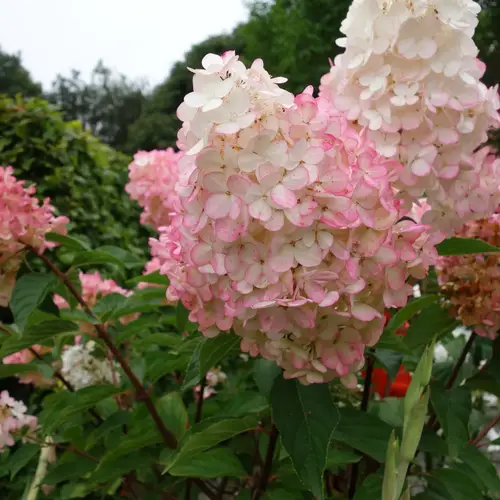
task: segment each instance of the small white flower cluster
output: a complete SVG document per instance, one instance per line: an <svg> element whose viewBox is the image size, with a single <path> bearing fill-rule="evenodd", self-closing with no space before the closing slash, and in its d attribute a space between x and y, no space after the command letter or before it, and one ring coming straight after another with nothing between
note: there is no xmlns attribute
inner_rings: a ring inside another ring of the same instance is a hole
<svg viewBox="0 0 500 500"><path fill-rule="evenodd" d="M203 391L203 399L207 399L218 392L214 388L219 384L224 384L227 380L227 375L220 368L211 368L206 375L206 385ZM198 396L201 390L201 385L199 385L194 388L195 395Z"/></svg>
<svg viewBox="0 0 500 500"><path fill-rule="evenodd" d="M320 95L327 98L360 129L366 128L367 137L373 141L379 153L402 162L405 168L399 179L401 194L408 204L425 194L431 208L422 221L450 234L465 222L493 212L499 201L498 177L500 162L490 155L487 148L475 153L476 148L486 141L488 128L500 126L499 108L500 104L496 88L488 88L480 81L486 66L477 59L478 50L472 38L481 6L472 0L355 0L341 26L344 37L336 42L347 50L337 57L330 73L323 77Z"/></svg>
<svg viewBox="0 0 500 500"><path fill-rule="evenodd" d="M120 380L120 373L117 371L118 365L110 360L97 358L92 354L95 348L95 342L90 341L85 344L80 344L69 347L62 355L62 367L61 372L65 379L77 390L90 386L105 384L118 384Z"/></svg>

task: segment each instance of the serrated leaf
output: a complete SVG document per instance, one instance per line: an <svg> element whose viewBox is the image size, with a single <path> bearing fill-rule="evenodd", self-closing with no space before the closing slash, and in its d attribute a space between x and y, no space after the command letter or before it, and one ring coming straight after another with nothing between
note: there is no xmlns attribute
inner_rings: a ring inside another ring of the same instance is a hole
<svg viewBox="0 0 500 500"><path fill-rule="evenodd" d="M269 405L267 398L261 394L254 392L244 392L232 396L228 403L220 410L220 414L226 417L233 417L235 418L242 417L249 414L257 414L267 409Z"/></svg>
<svg viewBox="0 0 500 500"><path fill-rule="evenodd" d="M102 297L93 308L93 312L104 322L115 312L124 305L127 300L127 297L121 294L117 293L111 293Z"/></svg>
<svg viewBox="0 0 500 500"><path fill-rule="evenodd" d="M128 286L134 285L140 283L148 283L160 285L166 287L168 287L170 283L168 277L163 275L159 271L155 271L145 275L143 275L130 279L126 282Z"/></svg>
<svg viewBox="0 0 500 500"><path fill-rule="evenodd" d="M389 330L384 330L379 340L374 347L377 349L382 349L389 350L397 352L404 354L411 354L412 352L404 342L402 338L393 332Z"/></svg>
<svg viewBox="0 0 500 500"><path fill-rule="evenodd" d="M451 237L436 245L436 248L440 256L459 255L476 254L494 252L500 252L500 248L491 245L480 239L465 238Z"/></svg>
<svg viewBox="0 0 500 500"><path fill-rule="evenodd" d="M46 296L57 281L55 276L51 274L36 274L26 274L22 276L16 281L12 294L10 306L15 322L20 328L24 328L30 314L42 303Z"/></svg>
<svg viewBox="0 0 500 500"><path fill-rule="evenodd" d="M176 354L172 354L161 351L146 354L146 379L152 382L154 382L163 376L178 370L184 370L188 362L189 358L188 356L180 356Z"/></svg>
<svg viewBox="0 0 500 500"><path fill-rule="evenodd" d="M59 245L68 249L74 251L78 252L90 250L90 247L85 243L73 237L52 232L45 233L46 240L52 242L58 243Z"/></svg>
<svg viewBox="0 0 500 500"><path fill-rule="evenodd" d="M446 390L441 384L435 383L431 383L431 402L444 433L449 449L449 453L451 457L457 457L468 441L469 437L468 426L471 410L471 397L470 390L464 387L460 387L450 390Z"/></svg>
<svg viewBox="0 0 500 500"><path fill-rule="evenodd" d="M200 374L203 376L212 368L217 366L218 364L231 350L239 345L241 339L232 333L226 334L221 332L219 335L213 338L207 338L201 345L199 356L199 366Z"/></svg>
<svg viewBox="0 0 500 500"><path fill-rule="evenodd" d="M153 460L146 452L138 452L122 455L112 460L108 460L107 462L101 462L89 479L90 482L95 483L100 483L112 480L133 470L135 471L140 467L149 467Z"/></svg>
<svg viewBox="0 0 500 500"><path fill-rule="evenodd" d="M189 458L178 460L169 471L172 476L210 478L233 477L245 477L247 474L241 463L231 450L227 448L217 448Z"/></svg>
<svg viewBox="0 0 500 500"><path fill-rule="evenodd" d="M134 342L134 346L138 348L147 348L151 346L160 346L165 347L176 348L182 343L182 339L179 335L171 333L152 333L143 338Z"/></svg>
<svg viewBox="0 0 500 500"><path fill-rule="evenodd" d="M325 469L329 444L334 430L339 420L338 410L333 404L327 384L316 384L305 386L294 380L286 380L280 375L275 380L271 393L271 402L274 422L280 432L282 442L292 461L295 469L299 477L309 490L320 500L324 499L324 489L323 474Z"/></svg>

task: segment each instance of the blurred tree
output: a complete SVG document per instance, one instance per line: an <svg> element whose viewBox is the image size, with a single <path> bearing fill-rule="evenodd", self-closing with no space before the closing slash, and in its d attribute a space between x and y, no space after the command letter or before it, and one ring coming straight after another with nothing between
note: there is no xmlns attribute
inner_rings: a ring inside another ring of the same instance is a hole
<svg viewBox="0 0 500 500"><path fill-rule="evenodd" d="M41 85L33 81L29 72L23 67L20 54L8 54L0 48L0 93L13 97L18 93L28 97L40 96L42 92Z"/></svg>
<svg viewBox="0 0 500 500"><path fill-rule="evenodd" d="M90 82L87 82L81 78L79 71L73 70L69 77L58 75L48 96L49 101L57 105L62 113L65 120L79 120L84 128L107 144L122 151L128 141L128 127L139 118L146 99L144 84L130 81L123 75L116 75L100 61L92 72Z"/></svg>
<svg viewBox="0 0 500 500"><path fill-rule="evenodd" d="M37 184L37 193L41 198L49 196L60 213L69 217L83 237L91 242L93 246L116 245L141 255L145 252L149 231L139 224L139 206L129 199L124 187L128 179L127 168L130 158L104 144L83 129L79 121L65 122L57 111L44 100L37 98L25 100L19 97L14 100L0 95L0 165L12 165L17 177Z"/></svg>

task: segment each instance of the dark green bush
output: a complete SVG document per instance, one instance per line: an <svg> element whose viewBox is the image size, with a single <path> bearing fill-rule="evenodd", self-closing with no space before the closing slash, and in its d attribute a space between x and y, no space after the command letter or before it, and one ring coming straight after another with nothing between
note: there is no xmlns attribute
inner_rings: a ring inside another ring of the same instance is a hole
<svg viewBox="0 0 500 500"><path fill-rule="evenodd" d="M129 199L124 189L127 179L128 157L103 144L97 139L83 130L79 122L65 122L59 113L47 101L37 98L25 100L19 97L15 100L0 95L0 165L12 165L17 177L36 184L39 197L49 196L59 212L69 217L80 235L88 239L92 246L113 245L128 249L139 255L143 254L148 233L139 224L139 210L137 205Z"/></svg>

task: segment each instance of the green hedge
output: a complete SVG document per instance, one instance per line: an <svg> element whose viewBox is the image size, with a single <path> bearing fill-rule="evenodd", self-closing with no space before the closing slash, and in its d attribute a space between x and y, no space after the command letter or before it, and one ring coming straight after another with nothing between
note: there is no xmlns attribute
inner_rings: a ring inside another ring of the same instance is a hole
<svg viewBox="0 0 500 500"><path fill-rule="evenodd" d="M145 252L148 233L139 225L139 209L135 202L130 200L124 190L127 179L129 158L107 146L83 130L80 122L65 122L59 113L46 101L38 98L24 100L20 97L14 100L0 94L0 166L12 165L17 177L37 184L37 191L40 197L49 196L60 213L69 217L81 236L86 237L93 246L114 245L130 250L139 255Z"/></svg>

